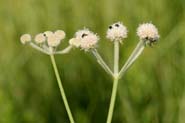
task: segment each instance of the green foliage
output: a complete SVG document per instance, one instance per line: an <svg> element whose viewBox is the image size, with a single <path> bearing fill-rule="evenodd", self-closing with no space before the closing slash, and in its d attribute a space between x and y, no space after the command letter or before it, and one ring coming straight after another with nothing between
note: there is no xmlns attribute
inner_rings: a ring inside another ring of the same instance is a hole
<svg viewBox="0 0 185 123"><path fill-rule="evenodd" d="M152 21L158 28L161 36L159 43L154 48L146 48L144 52L120 82L119 91L113 118L113 123L184 123L185 119L185 87L184 89L185 75L185 0L179 0L110 0L12 0L0 0L0 123L69 123L68 119L60 94L49 57L27 46L23 46L19 40L20 34L27 33L36 34L48 30L53 30L62 29L66 31L67 37L60 47L67 46L69 38L73 36L75 32L85 26L98 33L101 37L98 49L110 66L113 66L113 46L109 41L105 40L105 33L109 24L118 21L122 21L129 28L129 37L121 47L121 63L123 64L126 60L138 41L136 34L136 28L140 23ZM72 112L77 123L102 123L106 121L112 85L112 81L95 61L91 54L75 49L66 55L60 56L56 56L57 63Z"/></svg>

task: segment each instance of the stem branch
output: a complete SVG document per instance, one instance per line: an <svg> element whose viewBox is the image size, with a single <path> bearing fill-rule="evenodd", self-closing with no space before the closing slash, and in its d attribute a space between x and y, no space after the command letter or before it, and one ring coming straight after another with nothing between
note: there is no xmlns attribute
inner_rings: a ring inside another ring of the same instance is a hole
<svg viewBox="0 0 185 123"><path fill-rule="evenodd" d="M128 59L124 65L121 69L119 73L119 78L121 78L125 73L128 69L134 62L139 56L141 54L145 47L145 45L144 41L141 40L137 45L136 47Z"/></svg>
<svg viewBox="0 0 185 123"><path fill-rule="evenodd" d="M55 54L64 54L69 53L69 52L72 48L71 44L70 46L69 46L64 49L60 51L55 52Z"/></svg>
<svg viewBox="0 0 185 123"><path fill-rule="evenodd" d="M102 67L105 71L113 77L114 76L113 73L106 63L104 61L96 49L92 49L92 52L95 57L96 57L97 61Z"/></svg>
<svg viewBox="0 0 185 123"><path fill-rule="evenodd" d="M45 54L49 55L49 53L40 47L31 42L32 43L29 43L31 47L32 47Z"/></svg>

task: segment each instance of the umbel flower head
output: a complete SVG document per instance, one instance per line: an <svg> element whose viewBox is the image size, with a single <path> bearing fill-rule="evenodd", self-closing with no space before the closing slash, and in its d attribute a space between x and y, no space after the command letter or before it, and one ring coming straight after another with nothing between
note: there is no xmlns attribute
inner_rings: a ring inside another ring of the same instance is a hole
<svg viewBox="0 0 185 123"><path fill-rule="evenodd" d="M73 38L69 41L70 45L77 47L83 48L82 49L87 51L88 50L92 48L95 48L99 39L99 37L97 35L85 28L86 29L80 30L79 31L75 33L75 37Z"/></svg>
<svg viewBox="0 0 185 123"><path fill-rule="evenodd" d="M27 43L27 42L31 43L29 44L35 48L39 49L48 53L48 52L51 53L55 51L57 47L65 37L65 32L62 30L58 30L54 32L49 31L43 32L45 33L40 33L35 36L34 41L31 41L31 37L30 34L26 34L22 35L20 39L23 44Z"/></svg>
<svg viewBox="0 0 185 123"><path fill-rule="evenodd" d="M137 32L137 34L141 40L143 40L149 43L150 44L155 43L159 38L160 37L158 33L158 29L151 23L145 23L143 24L142 24L138 27Z"/></svg>
<svg viewBox="0 0 185 123"><path fill-rule="evenodd" d="M127 35L128 31L126 27L120 22L116 22L118 23L115 23L109 26L108 30L107 31L107 36L106 37L112 41L118 41L122 42L122 39L127 38Z"/></svg>
<svg viewBox="0 0 185 123"><path fill-rule="evenodd" d="M25 44L31 41L31 35L29 34L25 34L21 36L20 40L22 44Z"/></svg>

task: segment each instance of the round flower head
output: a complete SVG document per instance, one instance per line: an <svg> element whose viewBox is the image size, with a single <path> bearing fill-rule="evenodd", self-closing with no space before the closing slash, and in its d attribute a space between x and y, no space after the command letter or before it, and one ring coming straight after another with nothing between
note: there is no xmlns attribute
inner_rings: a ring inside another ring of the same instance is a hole
<svg viewBox="0 0 185 123"><path fill-rule="evenodd" d="M81 43L81 40L77 38L73 38L69 40L69 43L71 46L78 47L76 48L80 47Z"/></svg>
<svg viewBox="0 0 185 123"><path fill-rule="evenodd" d="M88 50L95 47L99 39L99 37L95 34L87 29L83 29L85 30L81 30L77 32L76 31L75 37L76 35L76 40L80 40L80 47L85 50Z"/></svg>
<svg viewBox="0 0 185 123"><path fill-rule="evenodd" d="M49 31L45 31L44 34L44 36L48 37L49 36L53 34L53 32Z"/></svg>
<svg viewBox="0 0 185 123"><path fill-rule="evenodd" d="M22 44L23 44L27 43L31 41L31 35L29 34L25 34L23 35L22 35L20 39Z"/></svg>
<svg viewBox="0 0 185 123"><path fill-rule="evenodd" d="M160 37L158 33L158 29L151 23L144 23L146 24L142 24L138 27L137 32L137 34L141 40L149 41L149 43L153 43L157 41L159 38Z"/></svg>
<svg viewBox="0 0 185 123"><path fill-rule="evenodd" d="M43 33L39 33L41 34L37 34L35 37L35 41L37 44L44 43L46 40L46 38Z"/></svg>
<svg viewBox="0 0 185 123"><path fill-rule="evenodd" d="M120 22L116 22L118 23L115 23L109 26L109 29L107 31L107 36L106 37L112 41L120 41L120 43L122 39L127 38L127 32L128 32L126 27Z"/></svg>
<svg viewBox="0 0 185 123"><path fill-rule="evenodd" d="M56 47L60 44L61 40L54 34L52 34L48 36L47 39L48 46L52 47Z"/></svg>
<svg viewBox="0 0 185 123"><path fill-rule="evenodd" d="M57 32L56 30L54 34L61 40L63 40L64 39L66 35L64 31L62 30L57 30Z"/></svg>
<svg viewBox="0 0 185 123"><path fill-rule="evenodd" d="M95 47L99 39L100 38L96 36L98 35L92 34L89 35L85 37L81 40L81 48L85 50L87 50Z"/></svg>

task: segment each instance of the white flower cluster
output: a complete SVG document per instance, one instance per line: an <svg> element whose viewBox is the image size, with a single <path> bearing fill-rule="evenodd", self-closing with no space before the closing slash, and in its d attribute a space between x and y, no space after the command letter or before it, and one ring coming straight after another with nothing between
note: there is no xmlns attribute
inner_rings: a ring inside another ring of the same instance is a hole
<svg viewBox="0 0 185 123"><path fill-rule="evenodd" d="M155 42L160 38L158 37L160 37L158 33L158 29L151 23L144 23L146 24L142 24L138 27L137 32L137 34L141 40L150 41L150 43Z"/></svg>
<svg viewBox="0 0 185 123"><path fill-rule="evenodd" d="M23 44L29 43L34 43L34 45L36 45L44 50L52 52L61 42L65 37L66 34L65 33L63 30L58 30L54 32L49 31L45 31L47 32L37 34L34 38L34 41L32 42L32 39L30 34L26 34L22 35L20 39Z"/></svg>
<svg viewBox="0 0 185 123"><path fill-rule="evenodd" d="M122 42L122 38L123 39L127 38L127 35L128 31L126 27L120 22L116 22L118 23L115 23L109 26L108 30L107 31L107 36L106 37L112 41L118 41Z"/></svg>
<svg viewBox="0 0 185 123"><path fill-rule="evenodd" d="M33 42L31 42L32 39L31 40L31 35L27 34L22 35L21 37L21 41L24 45L25 44L30 42L35 44L36 45L37 45L43 49L48 51L51 52L55 51L56 48L61 42L65 37L65 32L61 30L58 30L54 32L49 31L43 32L45 33L40 33L36 35ZM70 47L73 47L80 48L86 51L90 50L88 49L96 48L97 44L99 40L99 36L88 29L86 28L83 29L76 32L74 38L71 38L69 41L69 48L65 50L68 51L72 48ZM148 44L151 44L155 42L159 39L160 36L159 36L157 28L152 24L150 23L144 23L146 24L141 24L137 29L137 34L141 40L145 41L147 45ZM121 43L123 40L123 39L127 38L128 32L127 27L122 24L121 22L116 22L118 23L115 23L110 26L109 27L107 31L106 37L113 42L118 41Z"/></svg>
<svg viewBox="0 0 185 123"><path fill-rule="evenodd" d="M95 48L97 43L99 39L99 37L95 34L87 29L82 29L84 30L79 30L79 31L75 33L75 37L71 39L70 38L69 44L75 47L79 47L86 51L92 48Z"/></svg>

